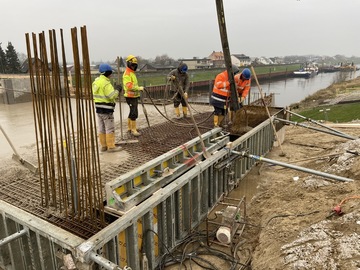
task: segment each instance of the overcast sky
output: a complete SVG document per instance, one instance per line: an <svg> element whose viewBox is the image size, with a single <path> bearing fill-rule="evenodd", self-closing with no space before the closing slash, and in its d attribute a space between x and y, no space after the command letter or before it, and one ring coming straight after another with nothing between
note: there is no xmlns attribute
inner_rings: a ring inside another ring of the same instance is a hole
<svg viewBox="0 0 360 270"><path fill-rule="evenodd" d="M117 57L132 54L149 59L165 54L176 59L198 57L202 58L210 55L212 51L222 51L215 0L183 0L179 1L167 0L110 0L104 1L82 0L66 1L54 0L1 0L0 41L4 50L10 40L18 53L26 53L25 33L38 33L45 31L48 39L48 30L54 29L58 35L63 28L68 58L71 53L71 41L70 28L86 26L91 61L102 61L113 60ZM229 45L231 54L243 54L253 57L263 56L268 57L292 55L305 55L309 54L333 56L339 54L347 56L360 56L360 0L223 0Z"/></svg>

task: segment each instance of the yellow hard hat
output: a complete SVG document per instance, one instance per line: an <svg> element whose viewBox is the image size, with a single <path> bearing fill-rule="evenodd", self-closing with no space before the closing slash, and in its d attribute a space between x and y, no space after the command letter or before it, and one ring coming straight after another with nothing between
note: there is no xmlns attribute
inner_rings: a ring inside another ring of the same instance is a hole
<svg viewBox="0 0 360 270"><path fill-rule="evenodd" d="M137 64L137 58L133 55L128 55L127 59L126 57L126 62L128 62L132 63Z"/></svg>

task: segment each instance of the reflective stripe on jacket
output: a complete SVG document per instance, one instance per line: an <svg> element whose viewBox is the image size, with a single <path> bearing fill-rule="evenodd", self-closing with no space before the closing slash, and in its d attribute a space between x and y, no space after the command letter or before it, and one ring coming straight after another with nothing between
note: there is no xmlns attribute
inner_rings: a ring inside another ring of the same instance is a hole
<svg viewBox="0 0 360 270"><path fill-rule="evenodd" d="M103 75L101 75L95 79L92 85L92 89L94 104L95 102L96 112L99 113L109 113L114 111L115 105L116 100L119 92L115 90L111 83L109 78Z"/></svg>
<svg viewBox="0 0 360 270"><path fill-rule="evenodd" d="M123 81L124 97L133 98L141 97L140 96L139 87L138 83L137 78L134 71L131 69L127 67L123 75Z"/></svg>
<svg viewBox="0 0 360 270"><path fill-rule="evenodd" d="M250 90L251 86L251 79L245 80L240 79L241 75L241 72L240 74L236 74L234 78L235 80L236 88L240 98L241 96L245 98L248 94Z"/></svg>
<svg viewBox="0 0 360 270"><path fill-rule="evenodd" d="M215 79L212 93L210 101L210 104L216 107L225 109L227 108L229 104L230 94L231 94L230 85L228 78L228 74L226 70L223 72L218 74Z"/></svg>

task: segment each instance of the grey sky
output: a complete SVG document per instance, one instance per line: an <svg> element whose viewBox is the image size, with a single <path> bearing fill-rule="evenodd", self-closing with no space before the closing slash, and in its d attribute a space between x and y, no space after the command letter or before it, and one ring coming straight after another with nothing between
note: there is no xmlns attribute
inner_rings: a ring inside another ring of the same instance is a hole
<svg viewBox="0 0 360 270"><path fill-rule="evenodd" d="M25 33L38 33L44 30L47 35L49 29L55 29L58 35L63 28L66 43L69 49L66 54L71 55L70 28L86 26L91 61L101 61L113 60L118 56L124 56L131 54L153 59L159 55L166 54L173 58L207 57L212 51L222 51L217 17L215 0L183 0L179 1L167 0L112 0L104 1L82 0L67 1L51 0L2 0L0 5L1 9L0 40L5 51L8 41L12 42L18 53L26 53ZM230 50L234 54L242 53L252 57L264 56L269 57L277 56L315 54L333 56L337 54L348 56L360 56L360 33L359 24L360 0L223 0Z"/></svg>

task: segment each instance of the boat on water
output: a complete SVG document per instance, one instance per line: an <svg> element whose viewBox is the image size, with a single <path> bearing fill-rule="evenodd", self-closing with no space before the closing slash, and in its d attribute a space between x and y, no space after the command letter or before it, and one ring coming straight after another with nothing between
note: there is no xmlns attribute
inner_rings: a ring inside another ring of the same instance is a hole
<svg viewBox="0 0 360 270"><path fill-rule="evenodd" d="M312 64L313 65L306 65L300 69L296 71L293 72L294 77L309 78L310 78L318 74L319 71L317 66Z"/></svg>

